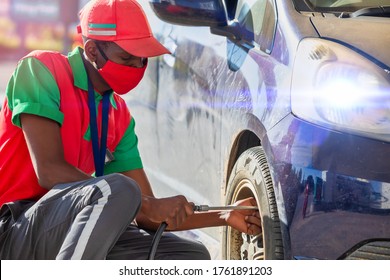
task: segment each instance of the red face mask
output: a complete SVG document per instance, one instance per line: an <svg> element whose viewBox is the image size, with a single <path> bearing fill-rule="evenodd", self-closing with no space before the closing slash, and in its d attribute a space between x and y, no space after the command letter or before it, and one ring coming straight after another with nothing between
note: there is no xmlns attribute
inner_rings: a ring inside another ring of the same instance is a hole
<svg viewBox="0 0 390 280"><path fill-rule="evenodd" d="M136 87L142 79L147 65L147 59L144 60L144 64L141 68L133 67L119 64L109 60L105 54L97 44L97 47L99 51L106 60L105 65L101 68L97 70L103 78L111 88L115 92L120 95L125 94Z"/></svg>
<svg viewBox="0 0 390 280"><path fill-rule="evenodd" d="M118 94L125 94L137 86L142 79L147 66L147 62L140 68L122 65L111 61L112 60L107 60L106 64L100 69L98 69L99 73L111 88L112 90Z"/></svg>

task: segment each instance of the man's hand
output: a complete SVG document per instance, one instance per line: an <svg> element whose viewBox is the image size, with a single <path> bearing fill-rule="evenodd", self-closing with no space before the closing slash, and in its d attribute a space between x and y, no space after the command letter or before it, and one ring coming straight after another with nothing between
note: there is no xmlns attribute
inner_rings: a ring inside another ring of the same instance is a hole
<svg viewBox="0 0 390 280"><path fill-rule="evenodd" d="M144 197L143 201L143 205L141 210L143 214L147 216L149 220L156 223L160 223L164 221L168 224L167 230L175 230L187 220L187 218L193 214L193 204L188 202L184 196L179 195L179 196L164 198Z"/></svg>
<svg viewBox="0 0 390 280"><path fill-rule="evenodd" d="M224 213L223 217L226 221L228 225L238 230L238 231L246 233L252 235L258 235L261 231L261 222L260 215L258 210L234 210ZM248 199L240 200L233 205L240 206L257 206L256 202L254 198L246 198Z"/></svg>

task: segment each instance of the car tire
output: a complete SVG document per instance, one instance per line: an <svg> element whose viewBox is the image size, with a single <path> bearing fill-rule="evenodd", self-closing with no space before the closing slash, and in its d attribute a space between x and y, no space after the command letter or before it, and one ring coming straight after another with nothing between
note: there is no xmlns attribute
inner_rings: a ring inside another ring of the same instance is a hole
<svg viewBox="0 0 390 280"><path fill-rule="evenodd" d="M256 236L250 236L240 232L230 227L226 227L223 232L223 246L224 258L229 259L246 259L253 260L284 259L283 243L280 223L273 185L269 169L264 151L262 147L255 147L247 150L240 156L234 166L229 179L227 188L226 199L227 206L239 200L250 197L254 197L258 204L262 225L262 233Z"/></svg>

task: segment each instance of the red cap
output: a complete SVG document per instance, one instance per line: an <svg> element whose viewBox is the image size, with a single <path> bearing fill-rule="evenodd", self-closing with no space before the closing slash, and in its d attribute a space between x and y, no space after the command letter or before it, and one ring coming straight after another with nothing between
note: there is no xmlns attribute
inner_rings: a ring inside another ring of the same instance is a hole
<svg viewBox="0 0 390 280"><path fill-rule="evenodd" d="M135 56L142 57L149 57L158 56L163 54L170 53L167 49L154 38L149 24L145 14L139 3L135 0L92 0L86 4L79 14L80 20L80 26L77 30L84 36L91 39L114 42L127 52Z"/></svg>

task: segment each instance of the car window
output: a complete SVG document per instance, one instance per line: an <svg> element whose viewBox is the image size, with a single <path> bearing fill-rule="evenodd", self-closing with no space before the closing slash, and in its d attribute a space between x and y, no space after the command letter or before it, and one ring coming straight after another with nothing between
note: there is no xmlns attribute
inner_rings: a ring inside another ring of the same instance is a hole
<svg viewBox="0 0 390 280"><path fill-rule="evenodd" d="M363 8L376 7L390 5L390 0L295 0L296 6L299 7L303 7L306 2L306 7L316 12L336 11L339 12L354 12L358 10Z"/></svg>

